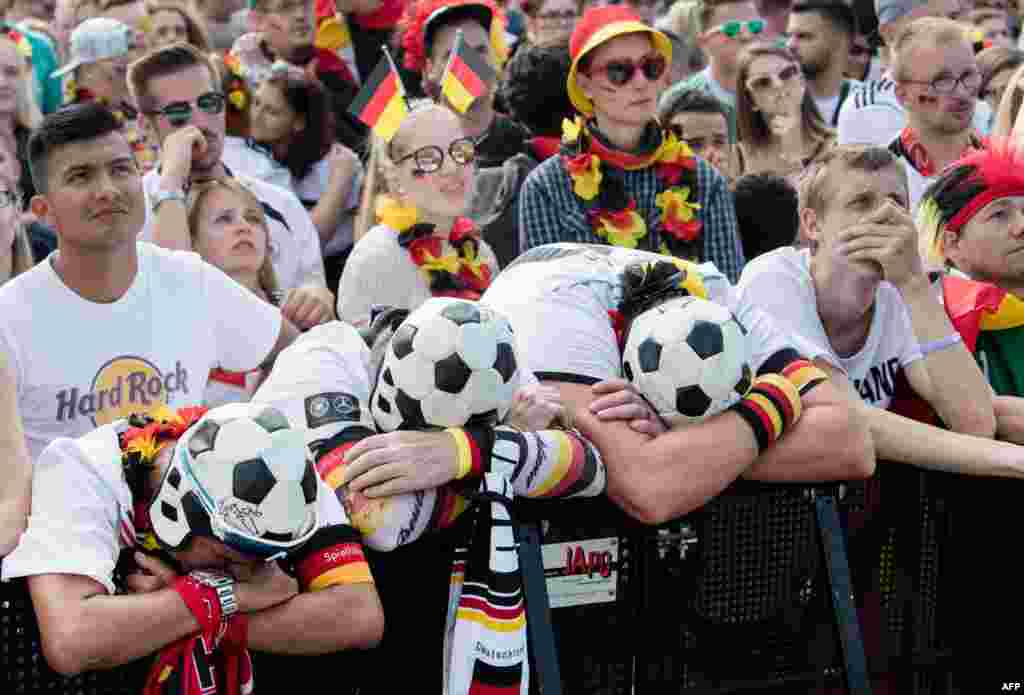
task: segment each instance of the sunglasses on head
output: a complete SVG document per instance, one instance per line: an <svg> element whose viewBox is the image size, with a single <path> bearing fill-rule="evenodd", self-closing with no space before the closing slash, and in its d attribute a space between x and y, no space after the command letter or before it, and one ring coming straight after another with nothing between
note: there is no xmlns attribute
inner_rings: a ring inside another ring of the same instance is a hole
<svg viewBox="0 0 1024 695"><path fill-rule="evenodd" d="M799 76L801 72L798 65L792 64L783 69L776 76L766 75L761 75L751 79L747 82L747 86L750 91L754 93L759 93L767 91L776 85L785 86Z"/></svg>
<svg viewBox="0 0 1024 695"><path fill-rule="evenodd" d="M733 38L737 37L745 26L747 33L751 35L758 35L765 29L765 21L761 19L754 19L745 21L735 20L726 22L710 30L710 33L720 33L729 38Z"/></svg>
<svg viewBox="0 0 1024 695"><path fill-rule="evenodd" d="M394 161L397 166L410 159L414 160L416 166L412 172L414 176L421 176L439 171L443 166L445 153L440 146L430 145L418 149ZM448 155L456 164L464 166L473 162L475 158L475 142L469 138L459 138L448 145Z"/></svg>
<svg viewBox="0 0 1024 695"><path fill-rule="evenodd" d="M168 104L162 108L151 111L149 115L158 116L163 116L171 126L176 127L184 126L191 120L193 112L192 102L184 101L177 101ZM194 102L196 107L202 112L213 115L223 112L226 102L225 95L212 91L201 95Z"/></svg>
<svg viewBox="0 0 1024 695"><path fill-rule="evenodd" d="M619 88L632 82L638 69L650 83L657 80L664 74L667 67L667 62L663 56L659 54L642 58L639 62L635 62L631 59L618 59L612 60L600 66L593 66L587 74L603 73L609 83Z"/></svg>

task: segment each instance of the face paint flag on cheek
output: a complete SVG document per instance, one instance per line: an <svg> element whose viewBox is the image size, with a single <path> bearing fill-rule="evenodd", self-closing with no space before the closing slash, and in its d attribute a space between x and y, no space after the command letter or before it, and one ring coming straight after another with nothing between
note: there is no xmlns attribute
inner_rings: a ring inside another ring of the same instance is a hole
<svg viewBox="0 0 1024 695"><path fill-rule="evenodd" d="M441 81L441 91L455 109L462 113L467 112L475 100L483 96L487 90L487 85L495 79L496 73L486 61L482 60L478 52L469 46L464 39L463 32L458 30L452 53Z"/></svg>

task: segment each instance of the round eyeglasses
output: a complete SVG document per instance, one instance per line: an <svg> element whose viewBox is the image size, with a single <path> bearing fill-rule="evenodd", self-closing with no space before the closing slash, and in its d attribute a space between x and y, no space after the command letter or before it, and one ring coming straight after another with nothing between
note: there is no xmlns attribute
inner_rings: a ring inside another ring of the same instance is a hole
<svg viewBox="0 0 1024 695"><path fill-rule="evenodd" d="M397 166L410 159L414 160L416 167L413 172L417 176L436 172L442 168L444 162L445 154L441 147L434 145L429 145L420 148L394 161ZM457 164L463 166L470 164L474 161L476 150L475 142L469 138L460 138L450 143L447 150L449 157Z"/></svg>

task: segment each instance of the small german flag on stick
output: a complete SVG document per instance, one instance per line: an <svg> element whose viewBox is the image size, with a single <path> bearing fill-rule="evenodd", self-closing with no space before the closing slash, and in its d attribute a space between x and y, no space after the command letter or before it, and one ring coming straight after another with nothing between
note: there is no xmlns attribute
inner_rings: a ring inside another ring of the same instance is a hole
<svg viewBox="0 0 1024 695"><path fill-rule="evenodd" d="M405 91L397 70L388 51L384 48L384 56L379 62L351 104L349 112L370 127L373 133L385 141L389 143L408 113Z"/></svg>
<svg viewBox="0 0 1024 695"><path fill-rule="evenodd" d="M496 75L492 67L471 47L465 42L462 31L458 30L451 55L441 82L442 92L452 106L461 113L465 113L476 99L484 95L487 90L487 84L492 81Z"/></svg>

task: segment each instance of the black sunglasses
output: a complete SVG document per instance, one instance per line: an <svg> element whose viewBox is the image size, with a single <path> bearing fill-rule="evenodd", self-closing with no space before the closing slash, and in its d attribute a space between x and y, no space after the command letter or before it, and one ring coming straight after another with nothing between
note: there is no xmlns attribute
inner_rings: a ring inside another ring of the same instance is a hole
<svg viewBox="0 0 1024 695"><path fill-rule="evenodd" d="M410 159L415 161L416 167L413 171L414 176L420 176L438 171L442 168L445 156L445 152L439 146L430 145L418 149L411 153L395 161L396 166ZM473 162L475 158L475 152L476 146L473 140L469 138L459 138L448 145L448 154L456 164L464 166Z"/></svg>
<svg viewBox="0 0 1024 695"><path fill-rule="evenodd" d="M637 63L630 59L618 59L612 60L600 66L594 66L587 72L591 75L603 71L609 83L614 86L621 87L630 83L634 78L638 69L650 83L658 79L664 74L667 67L667 62L661 54L654 56L646 56Z"/></svg>
<svg viewBox="0 0 1024 695"><path fill-rule="evenodd" d="M192 103L187 101L175 101L161 108L150 111L149 115L155 116L160 115L164 116L172 127L184 126L191 120L193 111ZM212 91L201 95L195 101L195 106L202 112L213 115L223 112L226 104L226 97L218 92Z"/></svg>

